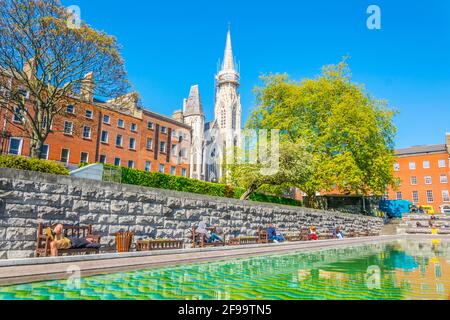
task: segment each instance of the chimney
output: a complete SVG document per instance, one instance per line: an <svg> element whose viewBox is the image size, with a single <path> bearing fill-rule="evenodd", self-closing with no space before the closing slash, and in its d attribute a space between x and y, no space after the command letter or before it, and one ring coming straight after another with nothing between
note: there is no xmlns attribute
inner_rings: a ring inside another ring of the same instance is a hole
<svg viewBox="0 0 450 320"><path fill-rule="evenodd" d="M172 118L177 121L183 123L184 123L184 115L182 110L176 110L173 114Z"/></svg>
<svg viewBox="0 0 450 320"><path fill-rule="evenodd" d="M137 92L132 92L107 101L108 104L110 104L120 110L127 110L130 112L135 112L138 108L139 110L139 96Z"/></svg>
<svg viewBox="0 0 450 320"><path fill-rule="evenodd" d="M85 101L88 102L92 103L94 99L94 95L95 83L93 72L88 72L84 77L81 84L80 93L80 98Z"/></svg>
<svg viewBox="0 0 450 320"><path fill-rule="evenodd" d="M33 58L24 63L23 67L23 71L28 79L30 80L35 78L36 76L36 62L35 58Z"/></svg>

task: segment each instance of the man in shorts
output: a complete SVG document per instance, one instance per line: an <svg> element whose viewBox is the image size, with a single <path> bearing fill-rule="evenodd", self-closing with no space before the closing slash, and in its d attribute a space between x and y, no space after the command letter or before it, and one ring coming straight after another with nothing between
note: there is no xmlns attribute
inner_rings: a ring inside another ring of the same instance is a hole
<svg viewBox="0 0 450 320"><path fill-rule="evenodd" d="M62 224L58 224L53 231L49 228L47 228L45 234L51 239L50 248L52 257L58 257L58 250L76 249L91 248L99 248L100 244L95 243L94 239L90 237L84 239L82 238L68 238L64 236L63 231L64 229Z"/></svg>

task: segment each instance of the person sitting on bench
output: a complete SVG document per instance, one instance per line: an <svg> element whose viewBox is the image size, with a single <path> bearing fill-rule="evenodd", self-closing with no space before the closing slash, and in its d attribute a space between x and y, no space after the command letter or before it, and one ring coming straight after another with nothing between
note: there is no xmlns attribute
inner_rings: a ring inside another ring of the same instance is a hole
<svg viewBox="0 0 450 320"><path fill-rule="evenodd" d="M310 230L309 231L309 235L308 237L309 241L317 241L318 239L316 231L316 227L315 226L311 226Z"/></svg>
<svg viewBox="0 0 450 320"><path fill-rule="evenodd" d="M50 238L51 242L50 244L51 254L52 257L58 257L58 250L78 249L93 248L100 248L100 244L94 243L94 239L89 237L87 238L78 238L72 237L68 238L63 235L64 228L62 224L58 224L53 231L49 228L47 228L45 234Z"/></svg>
<svg viewBox="0 0 450 320"><path fill-rule="evenodd" d="M207 243L222 242L224 241L216 234L215 233L208 230L207 226L205 222L201 221L198 225L196 232L197 233L204 236L206 239Z"/></svg>
<svg viewBox="0 0 450 320"><path fill-rule="evenodd" d="M267 229L268 240L277 243L284 242L285 240L285 238L281 235L277 235L276 229L275 228L273 224L270 224L268 230Z"/></svg>

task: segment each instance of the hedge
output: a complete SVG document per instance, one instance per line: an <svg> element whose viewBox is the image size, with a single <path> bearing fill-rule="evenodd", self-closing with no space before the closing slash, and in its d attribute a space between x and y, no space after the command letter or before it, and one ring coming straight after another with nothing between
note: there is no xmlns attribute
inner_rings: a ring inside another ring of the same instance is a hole
<svg viewBox="0 0 450 320"><path fill-rule="evenodd" d="M19 156L7 155L0 155L0 168L9 168L30 171L34 171L44 173L59 175L63 175L68 176L69 172L66 167L61 164L54 162L50 161L31 158L27 158Z"/></svg>
<svg viewBox="0 0 450 320"><path fill-rule="evenodd" d="M188 178L169 175L159 173L147 172L123 167L121 170L121 182L126 184L156 188L173 190L176 191L193 193L205 195L222 197L239 199L245 191L243 188L234 188L228 185L212 183ZM282 197L269 195L258 193L253 193L250 198L251 201L272 203L295 206L302 206L301 202L296 200Z"/></svg>

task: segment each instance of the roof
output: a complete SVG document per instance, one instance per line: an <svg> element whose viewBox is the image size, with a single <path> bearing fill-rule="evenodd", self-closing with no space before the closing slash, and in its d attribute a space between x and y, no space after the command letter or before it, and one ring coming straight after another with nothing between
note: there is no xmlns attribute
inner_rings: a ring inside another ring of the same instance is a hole
<svg viewBox="0 0 450 320"><path fill-rule="evenodd" d="M410 148L399 149L395 151L396 155L399 156L420 155L420 154L441 153L447 153L448 151L447 146L444 144L440 144L438 145L427 145L408 147Z"/></svg>

